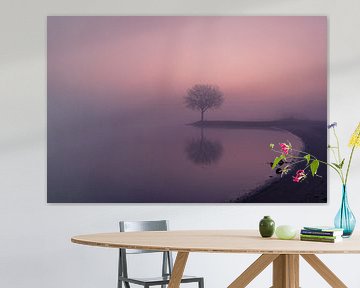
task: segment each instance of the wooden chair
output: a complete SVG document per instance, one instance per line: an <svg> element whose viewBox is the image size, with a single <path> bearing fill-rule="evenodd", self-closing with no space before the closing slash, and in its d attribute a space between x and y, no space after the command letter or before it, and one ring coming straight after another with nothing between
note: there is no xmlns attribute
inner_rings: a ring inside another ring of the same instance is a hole
<svg viewBox="0 0 360 288"><path fill-rule="evenodd" d="M166 252L145 250L125 249L119 249L118 282L118 288L122 288L123 282L125 287L126 288L130 288L130 284L136 284L148 288L151 286L160 286L164 288L169 282L173 266L173 260L171 252L167 251ZM127 254L140 254L143 253L163 253L162 268L162 274L160 277L144 278L139 278L129 277L127 267ZM160 220L158 221L120 221L120 232L149 231L168 231L168 220ZM198 283L198 288L204 288L204 281L203 277L185 276L182 277L181 283Z"/></svg>

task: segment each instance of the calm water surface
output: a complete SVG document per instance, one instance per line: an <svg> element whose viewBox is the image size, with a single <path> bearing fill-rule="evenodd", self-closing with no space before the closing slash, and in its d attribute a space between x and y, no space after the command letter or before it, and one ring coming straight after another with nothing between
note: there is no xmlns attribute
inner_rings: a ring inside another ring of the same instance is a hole
<svg viewBox="0 0 360 288"><path fill-rule="evenodd" d="M89 203L100 202L109 203L114 202L125 203L138 202L219 203L226 202L241 196L265 182L273 174L268 163L274 156L269 149L269 144L287 140L295 147L302 147L301 139L288 132L279 130L241 129L204 129L183 125L168 127L121 126L93 129L86 132L68 134L59 138L60 133L49 134L48 140L48 202L78 202Z"/></svg>

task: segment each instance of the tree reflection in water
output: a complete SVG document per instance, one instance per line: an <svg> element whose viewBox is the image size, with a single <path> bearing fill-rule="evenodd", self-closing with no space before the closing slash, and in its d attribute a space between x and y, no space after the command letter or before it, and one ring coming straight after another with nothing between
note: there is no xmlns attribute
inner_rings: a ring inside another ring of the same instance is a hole
<svg viewBox="0 0 360 288"><path fill-rule="evenodd" d="M205 165L209 166L216 163L222 157L223 151L223 147L221 142L215 140L211 140L207 139L204 135L204 130L205 129L201 128L201 138L192 139L187 143L184 150L189 160L191 160L194 164L201 165Z"/></svg>

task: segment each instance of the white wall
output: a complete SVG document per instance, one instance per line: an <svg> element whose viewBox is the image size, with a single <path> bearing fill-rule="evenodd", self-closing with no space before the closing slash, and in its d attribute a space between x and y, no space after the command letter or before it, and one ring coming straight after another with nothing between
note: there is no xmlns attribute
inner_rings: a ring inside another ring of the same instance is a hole
<svg viewBox="0 0 360 288"><path fill-rule="evenodd" d="M30 1L2 0L0 11L0 191L0 287L52 287L56 288L85 287L116 287L116 250L79 246L70 243L70 236L77 234L116 230L118 219L152 219L167 218L172 222L172 229L195 229L256 228L259 219L264 215L271 214L278 223L289 223L299 227L305 223L331 223L339 205L340 197L340 184L335 174L331 174L328 205L48 205L46 201L46 15L259 15L327 15L329 20L329 121L338 121L340 137L345 145L359 117L360 101L360 2L356 0L331 1L327 0L226 0L220 1L196 0L104 0L100 1L82 0L36 0ZM225 287L257 256L253 255L228 255L192 254L186 272L205 276L207 288ZM350 287L360 287L360 279L357 274L360 255L321 256ZM350 199L355 215L360 219L360 186L358 178L360 170L360 150L355 163L349 187ZM326 283L302 262L301 271L301 287L327 287ZM271 272L268 268L250 287L269 287ZM135 259L138 269L146 271L145 264Z"/></svg>

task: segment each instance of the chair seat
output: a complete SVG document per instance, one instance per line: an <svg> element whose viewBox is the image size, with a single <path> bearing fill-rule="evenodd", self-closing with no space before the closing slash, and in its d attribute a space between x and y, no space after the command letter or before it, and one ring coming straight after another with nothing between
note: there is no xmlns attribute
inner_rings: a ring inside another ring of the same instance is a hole
<svg viewBox="0 0 360 288"><path fill-rule="evenodd" d="M148 284L152 285L156 285L167 284L170 280L170 276L165 276L161 277L157 277L141 278L131 277L133 278L119 277L119 280L140 285ZM201 277L190 276L184 275L182 278L181 283L193 282L200 281Z"/></svg>

